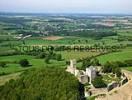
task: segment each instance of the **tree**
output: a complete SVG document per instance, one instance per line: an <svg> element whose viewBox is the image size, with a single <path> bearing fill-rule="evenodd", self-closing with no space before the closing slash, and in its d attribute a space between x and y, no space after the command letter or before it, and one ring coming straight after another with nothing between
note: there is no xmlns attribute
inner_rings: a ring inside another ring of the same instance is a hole
<svg viewBox="0 0 132 100"><path fill-rule="evenodd" d="M115 73L117 77L121 77L121 73L122 75L121 70L118 66L116 69L115 67Z"/></svg>
<svg viewBox="0 0 132 100"><path fill-rule="evenodd" d="M23 59L19 61L19 64L23 67L28 67L29 65L29 61L27 59Z"/></svg>
<svg viewBox="0 0 132 100"><path fill-rule="evenodd" d="M84 70L91 65L91 63L90 58L86 58L88 59L83 60L82 65L82 69Z"/></svg>
<svg viewBox="0 0 132 100"><path fill-rule="evenodd" d="M128 66L132 66L132 59L130 60L125 60L124 63Z"/></svg>
<svg viewBox="0 0 132 100"><path fill-rule="evenodd" d="M45 58L46 54L47 53L42 52L36 56L38 57L36 58L42 58L40 59Z"/></svg>
<svg viewBox="0 0 132 100"><path fill-rule="evenodd" d="M6 65L6 63L4 62L0 62L0 66L3 67L7 66Z"/></svg>
<svg viewBox="0 0 132 100"><path fill-rule="evenodd" d="M116 62L107 62L103 67L103 72L105 73L109 73L113 72L111 73L116 74L117 77L120 77L121 75L121 70L119 64Z"/></svg>
<svg viewBox="0 0 132 100"><path fill-rule="evenodd" d="M96 58L95 58L91 60L91 65L95 66L99 66L100 64L98 59Z"/></svg>
<svg viewBox="0 0 132 100"><path fill-rule="evenodd" d="M56 59L57 61L61 61L62 59L62 55L60 54L56 54Z"/></svg>
<svg viewBox="0 0 132 100"><path fill-rule="evenodd" d="M50 58L51 57L47 56L45 58L45 63L48 64L50 60Z"/></svg>
<svg viewBox="0 0 132 100"><path fill-rule="evenodd" d="M83 91L84 93L84 88L74 76L69 73L68 73L63 69L49 68L45 68L43 69L37 69L28 70L21 74L19 78L15 80L11 80L4 85L0 87L0 94L1 100L81 100L81 96L82 98L84 96Z"/></svg>
<svg viewBox="0 0 132 100"><path fill-rule="evenodd" d="M102 71L105 73L109 73L112 72L112 67L110 62L106 62L106 64L102 67Z"/></svg>
<svg viewBox="0 0 132 100"><path fill-rule="evenodd" d="M93 86L96 88L102 88L107 86L102 79L102 77L100 76L96 77L92 82Z"/></svg>
<svg viewBox="0 0 132 100"><path fill-rule="evenodd" d="M70 65L70 61L66 61L66 65Z"/></svg>

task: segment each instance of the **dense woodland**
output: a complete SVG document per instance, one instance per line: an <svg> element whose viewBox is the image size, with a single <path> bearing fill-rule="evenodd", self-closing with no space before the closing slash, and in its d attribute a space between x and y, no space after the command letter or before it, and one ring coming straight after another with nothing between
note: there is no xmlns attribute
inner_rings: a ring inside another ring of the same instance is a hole
<svg viewBox="0 0 132 100"><path fill-rule="evenodd" d="M55 69L49 68L51 69L36 70L32 69L34 70L27 71L22 74L19 79L15 80L11 80L3 86L0 87L0 94L1 100L81 100L81 95L83 94L80 94L81 90L83 90L83 87L78 81L75 77L70 74L66 72L62 69Z"/></svg>

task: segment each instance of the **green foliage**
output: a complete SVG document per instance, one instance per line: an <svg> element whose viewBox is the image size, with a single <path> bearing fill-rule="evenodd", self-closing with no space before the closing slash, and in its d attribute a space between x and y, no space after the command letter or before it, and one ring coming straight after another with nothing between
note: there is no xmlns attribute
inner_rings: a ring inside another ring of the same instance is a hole
<svg viewBox="0 0 132 100"><path fill-rule="evenodd" d="M126 66L132 66L132 59L130 60L125 60L124 63L128 65Z"/></svg>
<svg viewBox="0 0 132 100"><path fill-rule="evenodd" d="M104 68L102 68L104 73L111 73L112 71L112 73L117 75L117 77L120 77L121 75L121 70L118 64L119 63L113 62L108 62L102 67Z"/></svg>
<svg viewBox="0 0 132 100"><path fill-rule="evenodd" d="M5 67L6 66L6 62L0 62L0 67Z"/></svg>
<svg viewBox="0 0 132 100"><path fill-rule="evenodd" d="M4 86L0 87L0 94L1 100L81 100L80 97L80 92L79 90L83 89L82 88L80 84L76 78L72 75L71 74L66 72L62 69L55 69L51 68L51 69L32 70L24 72L20 77L19 79L15 80L11 80L7 83Z"/></svg>
<svg viewBox="0 0 132 100"><path fill-rule="evenodd" d="M101 76L99 76L95 78L92 82L93 86L97 88L102 88L107 86L104 81L103 81Z"/></svg>
<svg viewBox="0 0 132 100"><path fill-rule="evenodd" d="M82 69L85 69L91 65L91 62L89 58L88 58L84 60L83 59L82 65Z"/></svg>
<svg viewBox="0 0 132 100"><path fill-rule="evenodd" d="M127 48L123 50L118 52L113 52L108 54L102 55L97 57L102 65L103 64L104 64L108 61L119 61L123 62L123 61L132 59L132 55L131 57L132 53L132 50L130 49L132 48L128 49Z"/></svg>
<svg viewBox="0 0 132 100"><path fill-rule="evenodd" d="M115 68L115 73L117 77L121 77L121 69L118 67Z"/></svg>
<svg viewBox="0 0 132 100"><path fill-rule="evenodd" d="M117 35L117 33L113 31L108 29L106 30L102 30L104 29L100 30L95 30L97 31L93 30L95 31L91 30L77 31L76 32L72 31L74 32L68 31L63 31L65 30L57 32L58 35L63 34L67 36L74 36L87 37L91 37L97 39L101 39L103 37L112 36Z"/></svg>
<svg viewBox="0 0 132 100"><path fill-rule="evenodd" d="M99 60L96 58L95 58L91 60L91 65L96 66L100 65Z"/></svg>
<svg viewBox="0 0 132 100"><path fill-rule="evenodd" d="M50 57L48 56L46 56L44 62L45 60L46 65L47 64L50 62Z"/></svg>
<svg viewBox="0 0 132 100"><path fill-rule="evenodd" d="M95 100L95 96L90 96L92 97L88 97L87 100Z"/></svg>
<svg viewBox="0 0 132 100"><path fill-rule="evenodd" d="M130 59L131 60L126 60L121 62L121 61L108 62L104 65L103 70L103 72L108 73L112 72L118 76L118 78L121 74L121 69L119 68L124 67L128 67L132 66L132 60Z"/></svg>
<svg viewBox="0 0 132 100"><path fill-rule="evenodd" d="M92 65L95 66L99 66L100 64L98 59L96 58L91 59L93 58L87 58L83 60L82 63L82 69L86 69L88 67Z"/></svg>
<svg viewBox="0 0 132 100"><path fill-rule="evenodd" d="M28 67L29 65L29 61L27 59L23 59L19 61L19 64L23 67Z"/></svg>
<svg viewBox="0 0 132 100"><path fill-rule="evenodd" d="M10 49L12 50L0 51L0 56L8 56L17 55L21 54L21 52L17 51Z"/></svg>
<svg viewBox="0 0 132 100"><path fill-rule="evenodd" d="M45 58L46 54L47 53L42 52L38 54L36 58L41 58L39 59Z"/></svg>
<svg viewBox="0 0 132 100"><path fill-rule="evenodd" d="M112 67L110 62L106 62L106 63L102 68L104 73L108 73L112 72Z"/></svg>
<svg viewBox="0 0 132 100"><path fill-rule="evenodd" d="M61 61L62 59L62 55L60 54L56 54L56 59L57 61Z"/></svg>

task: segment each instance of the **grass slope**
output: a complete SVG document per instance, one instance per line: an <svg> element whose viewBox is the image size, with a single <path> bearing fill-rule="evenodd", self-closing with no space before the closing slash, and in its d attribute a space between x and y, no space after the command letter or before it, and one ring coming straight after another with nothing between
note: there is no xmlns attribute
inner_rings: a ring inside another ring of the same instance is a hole
<svg viewBox="0 0 132 100"><path fill-rule="evenodd" d="M123 50L125 51L111 53L109 54L104 55L97 57L99 60L101 64L103 64L107 62L108 61L122 61L132 59L132 51L128 50Z"/></svg>

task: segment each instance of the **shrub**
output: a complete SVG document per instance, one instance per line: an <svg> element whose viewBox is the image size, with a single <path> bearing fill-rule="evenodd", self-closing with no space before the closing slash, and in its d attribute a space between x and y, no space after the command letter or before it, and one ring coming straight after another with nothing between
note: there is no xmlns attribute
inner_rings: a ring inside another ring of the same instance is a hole
<svg viewBox="0 0 132 100"><path fill-rule="evenodd" d="M104 73L108 73L112 72L112 66L110 62L105 62L107 63L103 66L102 70Z"/></svg>
<svg viewBox="0 0 132 100"><path fill-rule="evenodd" d="M95 58L91 60L91 65L95 66L99 66L100 64L98 59L96 58Z"/></svg>
<svg viewBox="0 0 132 100"><path fill-rule="evenodd" d="M121 77L121 73L122 75L121 70L118 66L116 69L115 67L115 73L117 77Z"/></svg>
<svg viewBox="0 0 132 100"><path fill-rule="evenodd" d="M102 77L100 76L96 77L92 82L93 86L96 88L102 88L107 86L102 79Z"/></svg>
<svg viewBox="0 0 132 100"><path fill-rule="evenodd" d="M29 65L29 61L27 59L23 59L19 61L19 64L23 67L28 67Z"/></svg>
<svg viewBox="0 0 132 100"><path fill-rule="evenodd" d="M39 59L45 58L46 54L46 53L41 52L41 53L37 55L37 58L41 58Z"/></svg>
<svg viewBox="0 0 132 100"><path fill-rule="evenodd" d="M56 59L57 61L61 61L62 59L62 55L60 54L56 54Z"/></svg>
<svg viewBox="0 0 132 100"><path fill-rule="evenodd" d="M47 56L45 58L45 63L48 64L50 60L50 58L51 57Z"/></svg>
<svg viewBox="0 0 132 100"><path fill-rule="evenodd" d="M4 62L0 62L0 66L3 67L7 66L6 65L6 63Z"/></svg>
<svg viewBox="0 0 132 100"><path fill-rule="evenodd" d="M128 66L132 66L132 60L126 60L124 61L127 65Z"/></svg>

